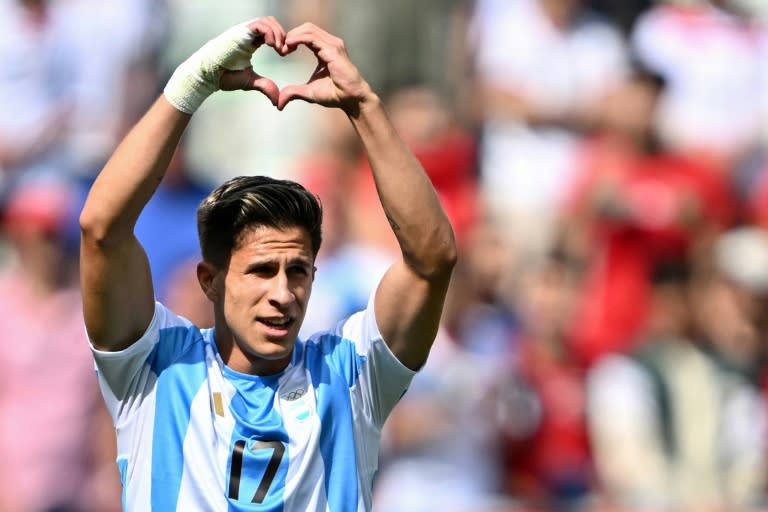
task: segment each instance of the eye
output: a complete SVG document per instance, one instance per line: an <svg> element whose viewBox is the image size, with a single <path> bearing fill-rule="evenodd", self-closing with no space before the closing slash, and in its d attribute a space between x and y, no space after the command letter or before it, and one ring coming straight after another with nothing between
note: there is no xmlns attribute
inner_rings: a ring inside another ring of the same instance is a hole
<svg viewBox="0 0 768 512"><path fill-rule="evenodd" d="M256 264L249 266L246 272L248 274L259 276L268 276L273 275L276 271L275 266L268 264Z"/></svg>
<svg viewBox="0 0 768 512"><path fill-rule="evenodd" d="M307 267L303 265L295 265L288 268L288 272L294 275L296 275L305 276L309 274L309 271Z"/></svg>

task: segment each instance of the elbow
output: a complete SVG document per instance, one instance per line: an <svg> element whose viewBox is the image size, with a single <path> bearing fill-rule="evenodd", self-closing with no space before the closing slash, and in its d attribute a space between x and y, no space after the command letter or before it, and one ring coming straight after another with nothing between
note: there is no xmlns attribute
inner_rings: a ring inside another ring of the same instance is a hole
<svg viewBox="0 0 768 512"><path fill-rule="evenodd" d="M80 213L79 222L81 240L99 243L103 241L106 237L106 230L100 221L98 216L87 204Z"/></svg>
<svg viewBox="0 0 768 512"><path fill-rule="evenodd" d="M420 251L421 257L417 259L420 263L414 266L419 274L423 277L429 280L449 279L458 260L458 251L454 233L449 223L441 229L437 229L433 231L432 236L426 237Z"/></svg>
<svg viewBox="0 0 768 512"><path fill-rule="evenodd" d="M437 267L440 273L450 276L458 260L458 249L453 230L449 228L449 235L441 244L441 245L437 251L438 256Z"/></svg>
<svg viewBox="0 0 768 512"><path fill-rule="evenodd" d="M120 239L120 233L114 223L110 222L108 218L97 210L86 203L79 216L79 222L81 242L99 246L104 248Z"/></svg>

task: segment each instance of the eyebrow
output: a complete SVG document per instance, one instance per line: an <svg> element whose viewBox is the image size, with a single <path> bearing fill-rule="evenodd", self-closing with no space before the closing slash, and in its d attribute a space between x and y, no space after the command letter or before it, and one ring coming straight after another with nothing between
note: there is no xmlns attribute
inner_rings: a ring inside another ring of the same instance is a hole
<svg viewBox="0 0 768 512"><path fill-rule="evenodd" d="M255 261L249 262L245 267L244 271L249 272L260 267L278 265L280 264L280 259L266 256ZM313 263L309 258L301 257L294 257L286 261L286 266L292 266L299 265L310 269L313 265Z"/></svg>
<svg viewBox="0 0 768 512"><path fill-rule="evenodd" d="M302 257L294 257L296 258L292 258L286 263L289 265L300 265L308 267L312 267L313 263L310 259Z"/></svg>

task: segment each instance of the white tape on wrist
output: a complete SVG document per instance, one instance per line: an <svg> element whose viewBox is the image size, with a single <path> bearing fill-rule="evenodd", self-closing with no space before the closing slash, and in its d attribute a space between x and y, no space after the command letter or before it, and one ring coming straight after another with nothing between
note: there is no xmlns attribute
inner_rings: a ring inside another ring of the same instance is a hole
<svg viewBox="0 0 768 512"><path fill-rule="evenodd" d="M219 83L221 76L225 70L239 70L249 68L251 57L256 48L253 43L255 34L248 28L249 21L232 27L208 42L185 61L177 67L164 89L164 95L169 102L179 110L188 114L193 114L200 106L206 98L219 89Z"/></svg>

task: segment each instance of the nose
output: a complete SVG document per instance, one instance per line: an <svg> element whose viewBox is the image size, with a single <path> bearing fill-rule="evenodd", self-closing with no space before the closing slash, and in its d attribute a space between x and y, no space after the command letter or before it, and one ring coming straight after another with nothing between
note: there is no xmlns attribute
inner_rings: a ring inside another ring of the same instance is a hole
<svg viewBox="0 0 768 512"><path fill-rule="evenodd" d="M281 271L274 275L274 276L270 283L269 296L269 302L274 306L279 307L283 307L288 305L294 301L295 297L289 285L289 281L287 275Z"/></svg>

